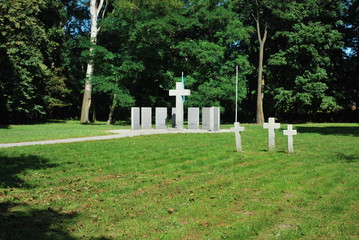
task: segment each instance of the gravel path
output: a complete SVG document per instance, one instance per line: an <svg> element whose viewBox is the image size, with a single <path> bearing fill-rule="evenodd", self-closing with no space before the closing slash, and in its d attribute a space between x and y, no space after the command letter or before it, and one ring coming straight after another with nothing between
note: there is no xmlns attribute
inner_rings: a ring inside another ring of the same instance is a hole
<svg viewBox="0 0 359 240"><path fill-rule="evenodd" d="M38 141L28 142L10 143L6 143L0 144L0 148L17 147L21 146L38 145L52 144L65 143L69 143L87 141L91 141L104 140L120 138L131 137L145 135L164 134L187 133L219 133L230 132L230 130L228 129L217 131L210 131L198 129L194 130L188 129L179 130L175 129L160 130L154 129L147 130L113 130L107 131L113 133L117 133L114 135L99 136L91 137L72 138L66 139L50 140Z"/></svg>

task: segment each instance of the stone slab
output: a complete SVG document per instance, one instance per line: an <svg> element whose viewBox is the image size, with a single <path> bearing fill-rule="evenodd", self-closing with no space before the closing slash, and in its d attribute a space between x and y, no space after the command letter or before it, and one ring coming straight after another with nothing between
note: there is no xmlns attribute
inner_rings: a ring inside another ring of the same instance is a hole
<svg viewBox="0 0 359 240"><path fill-rule="evenodd" d="M156 129L167 129L167 108L165 107L156 107L155 112L156 116L155 117L155 121Z"/></svg>
<svg viewBox="0 0 359 240"><path fill-rule="evenodd" d="M215 131L219 131L220 129L220 107L212 107L213 121L212 129L210 130Z"/></svg>
<svg viewBox="0 0 359 240"><path fill-rule="evenodd" d="M211 130L211 108L209 107L203 107L202 110L202 129L207 130Z"/></svg>
<svg viewBox="0 0 359 240"><path fill-rule="evenodd" d="M152 108L150 107L142 107L141 110L141 125L142 129L151 129L152 127Z"/></svg>
<svg viewBox="0 0 359 240"><path fill-rule="evenodd" d="M136 130L140 129L140 108L138 107L131 107L131 128L132 130Z"/></svg>
<svg viewBox="0 0 359 240"><path fill-rule="evenodd" d="M199 129L199 108L188 108L188 129Z"/></svg>

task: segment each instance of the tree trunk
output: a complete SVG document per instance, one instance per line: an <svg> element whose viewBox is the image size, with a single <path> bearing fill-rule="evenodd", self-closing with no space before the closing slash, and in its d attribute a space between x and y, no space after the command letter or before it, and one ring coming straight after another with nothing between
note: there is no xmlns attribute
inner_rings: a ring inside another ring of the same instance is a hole
<svg viewBox="0 0 359 240"><path fill-rule="evenodd" d="M115 94L114 93L113 102L110 108L110 111L107 123L109 125L114 123L114 111L116 107L116 101L117 95Z"/></svg>
<svg viewBox="0 0 359 240"><path fill-rule="evenodd" d="M92 87L91 82L91 78L93 73L94 65L93 60L90 60L88 64L87 65L86 77L85 82L85 87L82 104L80 123L89 123L89 112L91 104ZM97 6L97 0L90 0L90 4L91 26L91 31L90 36L92 45L96 45L97 37L99 30L97 27L97 24L98 16L103 5L104 1L105 0L100 0L99 4ZM90 47L90 53L92 53L94 48Z"/></svg>
<svg viewBox="0 0 359 240"><path fill-rule="evenodd" d="M264 47L264 42L260 42L259 55L258 77L257 82L257 104L256 119L256 123L259 124L263 124L264 122L263 102L263 67Z"/></svg>
<svg viewBox="0 0 359 240"><path fill-rule="evenodd" d="M259 44L259 60L258 69L257 90L257 100L256 119L256 123L259 124L263 124L264 122L263 100L263 84L264 86L263 79L263 71L264 51L264 47L267 36L267 24L265 24L264 30L263 37L262 37L259 19L259 15L257 15L258 17L254 19L256 20L256 26Z"/></svg>

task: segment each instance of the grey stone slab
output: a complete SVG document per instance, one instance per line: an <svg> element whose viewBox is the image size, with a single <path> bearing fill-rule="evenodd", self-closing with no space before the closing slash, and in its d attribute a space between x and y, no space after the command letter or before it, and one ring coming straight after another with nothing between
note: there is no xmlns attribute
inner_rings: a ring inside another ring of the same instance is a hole
<svg viewBox="0 0 359 240"><path fill-rule="evenodd" d="M280 123L275 123L275 118L269 118L268 123L264 123L263 126L263 128L268 129L268 146L270 151L274 151L275 149L275 129L279 129L280 127Z"/></svg>
<svg viewBox="0 0 359 240"><path fill-rule="evenodd" d="M172 120L172 128L175 128L176 126L176 108L172 108L172 112L171 116Z"/></svg>
<svg viewBox="0 0 359 240"><path fill-rule="evenodd" d="M132 107L131 110L131 128L132 130L136 130L140 129L140 108L138 107Z"/></svg>
<svg viewBox="0 0 359 240"><path fill-rule="evenodd" d="M142 107L141 110L141 121L142 129L151 129L152 127L152 108L150 107Z"/></svg>
<svg viewBox="0 0 359 240"><path fill-rule="evenodd" d="M183 83L181 82L176 82L176 89L174 90L169 90L169 96L175 96L176 98L176 128L181 129L183 129L183 101L182 96L189 96L191 91L183 88Z"/></svg>
<svg viewBox="0 0 359 240"><path fill-rule="evenodd" d="M156 107L155 112L156 116L155 117L155 121L156 129L167 129L167 108L163 107Z"/></svg>
<svg viewBox="0 0 359 240"><path fill-rule="evenodd" d="M188 129L199 129L199 108L188 108Z"/></svg>
<svg viewBox="0 0 359 240"><path fill-rule="evenodd" d="M213 120L212 131L219 131L220 129L220 107L212 107Z"/></svg>
<svg viewBox="0 0 359 240"><path fill-rule="evenodd" d="M202 110L202 129L207 130L211 130L211 108L209 107L203 107Z"/></svg>

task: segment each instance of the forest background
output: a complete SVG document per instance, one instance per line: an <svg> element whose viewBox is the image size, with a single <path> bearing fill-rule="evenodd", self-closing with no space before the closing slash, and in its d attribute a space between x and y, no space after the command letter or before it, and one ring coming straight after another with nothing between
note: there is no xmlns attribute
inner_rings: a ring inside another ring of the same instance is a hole
<svg viewBox="0 0 359 240"><path fill-rule="evenodd" d="M231 0L109 0L100 5L101 0L95 1L98 13L95 20L98 28L97 38L90 38L91 25L90 0L0 0L0 123L30 123L56 119L79 119L82 106L85 81L91 84L91 107L88 116L89 121L97 120L109 120L110 124L118 120L129 120L130 106L170 107L174 105L174 99L168 96L168 90L175 88L175 82L180 80L181 72L185 73L185 87L191 90L191 96L187 97L185 105L189 107L221 106L223 122L233 122L235 105L235 67L239 65L239 121L261 123L264 117L275 116L281 121L299 122L304 121L359 121L358 26L359 9L357 0ZM93 65L93 72L88 75L88 65ZM262 108L262 119L258 118L259 114Z"/></svg>

